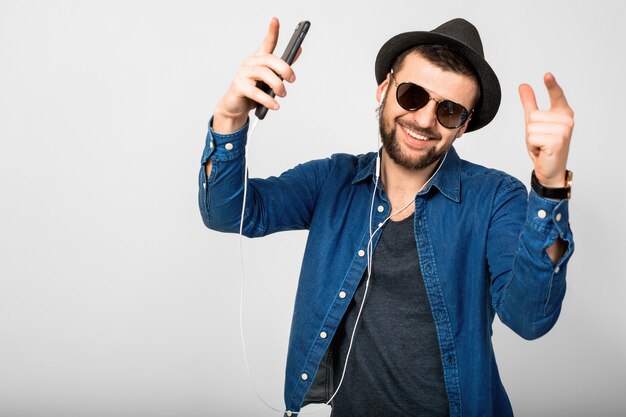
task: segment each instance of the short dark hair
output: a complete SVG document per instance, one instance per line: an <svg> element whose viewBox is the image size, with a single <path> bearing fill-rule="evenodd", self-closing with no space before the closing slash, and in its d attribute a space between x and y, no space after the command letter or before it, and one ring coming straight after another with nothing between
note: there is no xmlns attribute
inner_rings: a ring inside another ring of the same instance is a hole
<svg viewBox="0 0 626 417"><path fill-rule="evenodd" d="M410 54L415 53L421 56L430 62L435 66L443 70L448 71L467 76L473 79L478 87L478 94L476 98L476 102L480 101L481 89L479 78L474 68L471 64L464 56L448 46L433 44L418 45L406 50L396 58L392 66L394 72L399 71L404 63L405 58Z"/></svg>

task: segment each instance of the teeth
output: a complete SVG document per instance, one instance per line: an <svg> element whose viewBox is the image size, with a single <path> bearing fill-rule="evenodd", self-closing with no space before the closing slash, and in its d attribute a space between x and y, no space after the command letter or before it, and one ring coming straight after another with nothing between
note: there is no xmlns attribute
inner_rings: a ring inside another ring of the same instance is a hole
<svg viewBox="0 0 626 417"><path fill-rule="evenodd" d="M407 134L416 139L420 140L425 141L429 140L429 138L421 135L419 135L408 129L406 129L404 130L408 133Z"/></svg>

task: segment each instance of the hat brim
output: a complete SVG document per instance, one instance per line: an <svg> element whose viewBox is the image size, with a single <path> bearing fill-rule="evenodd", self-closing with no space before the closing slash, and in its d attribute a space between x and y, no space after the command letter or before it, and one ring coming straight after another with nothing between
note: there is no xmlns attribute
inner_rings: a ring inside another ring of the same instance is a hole
<svg viewBox="0 0 626 417"><path fill-rule="evenodd" d="M384 81L396 58L408 49L418 45L434 44L447 46L461 53L473 66L478 76L481 90L481 98L474 108L474 112L465 132L475 131L485 126L496 116L501 100L501 91L499 82L495 73L483 57L463 43L449 36L437 33L421 31L414 31L397 35L386 42L380 50L376 59L375 68L376 79L378 84Z"/></svg>

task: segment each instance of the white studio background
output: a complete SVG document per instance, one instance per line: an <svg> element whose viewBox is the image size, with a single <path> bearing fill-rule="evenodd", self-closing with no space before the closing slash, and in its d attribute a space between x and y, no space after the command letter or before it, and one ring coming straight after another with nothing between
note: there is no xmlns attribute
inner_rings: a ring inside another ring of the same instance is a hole
<svg viewBox="0 0 626 417"><path fill-rule="evenodd" d="M458 141L457 148L465 159L507 171L527 182L532 168L524 146L523 116L516 85L527 81L535 87L541 106L547 106L547 95L541 81L544 71L554 71L577 115L569 166L576 174L570 216L578 248L569 268L568 289L559 323L547 336L528 343L497 322L493 336L502 377L518 416L618 416L626 412L623 382L626 372L624 226L623 124L626 120L623 52L625 4L611 1L449 1L445 3L402 0L393 2L203 1L0 1L0 416L280 416L261 405L247 379L239 336L239 237L205 230L197 206L197 175L208 119L243 59L259 46L271 17L278 16L283 24L279 54L298 21L308 19L312 24L300 61L294 66L298 77L279 111L258 125L250 151L251 176L275 175L300 162L340 152L364 153L374 149L376 141L374 59L379 48L391 35L410 30L429 30L454 17L465 17L480 29L487 58L500 77L503 93L500 113L491 125ZM284 366L293 299L306 232L293 232L243 242L247 274L246 331L252 373L262 395L277 408L282 404ZM328 416L328 408L313 415Z"/></svg>

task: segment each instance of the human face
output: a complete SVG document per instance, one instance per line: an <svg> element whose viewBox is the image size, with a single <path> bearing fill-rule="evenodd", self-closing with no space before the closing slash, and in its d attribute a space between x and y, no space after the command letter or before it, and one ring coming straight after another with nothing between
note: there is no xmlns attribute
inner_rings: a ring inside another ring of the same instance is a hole
<svg viewBox="0 0 626 417"><path fill-rule="evenodd" d="M478 90L475 80L467 76L440 69L418 54L409 54L394 74L394 79L387 78L379 87L378 92L379 100L384 89L388 89L380 110L379 127L383 145L383 150L396 165L412 170L421 170L429 167L438 162L450 148L455 140L463 134L470 119L458 128L452 129L444 128L437 120L436 113L437 101L431 100L423 107L414 111L405 110L396 101L396 83L412 82L425 88L432 97L439 100L450 100L462 105L467 109L472 109Z"/></svg>

